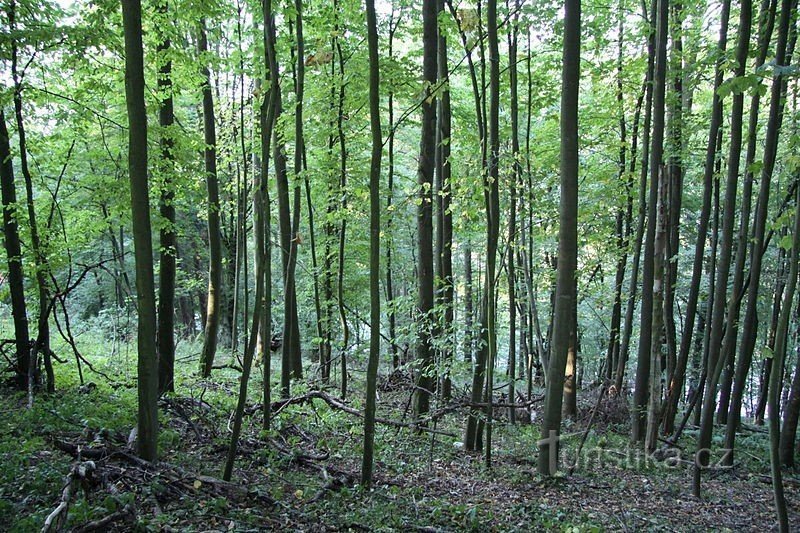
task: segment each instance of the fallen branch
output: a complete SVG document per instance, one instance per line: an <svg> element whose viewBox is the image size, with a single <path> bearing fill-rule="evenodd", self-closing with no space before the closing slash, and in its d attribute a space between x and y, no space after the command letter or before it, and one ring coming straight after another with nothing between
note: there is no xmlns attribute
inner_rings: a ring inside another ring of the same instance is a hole
<svg viewBox="0 0 800 533"><path fill-rule="evenodd" d="M340 400L323 391L316 390L299 396L272 402L271 407L271 411L274 416L290 405L294 405L306 403L314 399L320 399L326 402L330 407L347 413L360 418L365 417L362 412L345 404ZM460 438L456 434L440 430L429 428L425 426L428 420L422 420L417 423L406 423L384 418L376 417L375 422L388 426L408 429L447 436L453 438ZM251 415L261 410L261 405L248 407L245 412Z"/></svg>
<svg viewBox="0 0 800 533"><path fill-rule="evenodd" d="M66 478L66 485L63 490L61 500L59 504L47 517L42 528L41 532L46 533L52 530L59 531L62 527L66 520L70 504L73 497L80 487L86 487L90 476L96 470L96 464L92 461L84 461L74 464Z"/></svg>
<svg viewBox="0 0 800 533"><path fill-rule="evenodd" d="M121 509L98 520L91 521L73 530L73 533L87 533L95 531L107 530L108 526L113 523L126 518L134 516L134 510L131 505L127 505Z"/></svg>

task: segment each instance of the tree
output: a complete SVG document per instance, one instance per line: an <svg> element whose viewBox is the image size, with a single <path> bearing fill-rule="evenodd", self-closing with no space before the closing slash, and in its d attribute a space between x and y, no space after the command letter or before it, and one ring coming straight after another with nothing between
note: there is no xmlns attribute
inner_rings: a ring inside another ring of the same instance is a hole
<svg viewBox="0 0 800 533"><path fill-rule="evenodd" d="M380 69L378 51L378 34L374 0L366 0L367 18L367 32L369 52L369 92L370 123L372 139L372 149L370 167L370 345L367 373L367 382L364 433L364 451L362 465L361 482L368 487L371 483L373 464L377 378L381 345L380 336L381 313L380 294L380 235L381 231L380 214L381 207L380 188L380 179L382 148L382 139L380 115Z"/></svg>
<svg viewBox="0 0 800 533"><path fill-rule="evenodd" d="M26 305L24 291L24 277L17 217L15 213L17 202L13 166L10 149L9 136L2 107L0 107L0 179L2 197L4 232L4 240L8 265L8 279L11 295L15 337L16 357L16 384L22 390L27 390L30 364L30 344Z"/></svg>
<svg viewBox="0 0 800 533"><path fill-rule="evenodd" d="M160 168L162 176L159 209L163 220L160 232L159 290L158 305L159 393L174 392L174 364L175 352L174 329L174 308L177 260L177 248L174 169L174 141L171 129L174 123L174 107L172 91L172 61L170 57L171 41L168 30L164 30L165 34L158 46L157 51L160 63L158 82L160 100L159 113L161 163ZM165 1L158 6L159 14L166 18L168 14L168 5Z"/></svg>
<svg viewBox="0 0 800 533"><path fill-rule="evenodd" d="M201 356L202 374L205 378L210 376L215 356L218 338L220 315L220 303L222 296L222 248L220 224L220 205L216 148L217 143L214 104L210 73L207 63L208 44L205 19L200 21L198 48L202 64L201 75L203 80L202 95L205 173L208 198L207 215L207 222L209 249L209 276L205 328L205 339Z"/></svg>
<svg viewBox="0 0 800 533"><path fill-rule="evenodd" d="M573 303L575 299L578 246L577 224L578 206L578 152L578 106L580 70L581 24L581 0L565 0L565 9L562 66L561 105L561 145L560 149L561 193L559 216L559 244L555 308L553 316L553 333L541 435L539 450L538 468L541 475L553 475L556 469L558 453L558 437L560 433L562 393L567 354L575 325L573 319Z"/></svg>
<svg viewBox="0 0 800 533"><path fill-rule="evenodd" d="M422 126L420 140L419 162L417 172L418 195L417 203L418 275L418 295L417 299L418 325L418 335L416 353L418 368L417 386L414 402L414 414L418 417L429 411L430 396L435 383L433 376L433 354L430 335L430 321L434 304L433 283L433 227L432 218L433 200L432 195L436 145L436 127L435 88L437 81L437 0L423 0L422 9L423 31L423 76L424 90L422 105Z"/></svg>
<svg viewBox="0 0 800 533"><path fill-rule="evenodd" d="M154 271L152 253L147 157L147 118L144 96L145 85L144 76L142 34L141 2L137 0L123 0L122 7L125 47L125 84L129 131L128 154L128 166L131 196L131 208L135 256L138 323L138 426L137 447L140 458L153 462L157 456L158 418L157 402L158 394L158 354L156 340L156 310L154 288Z"/></svg>

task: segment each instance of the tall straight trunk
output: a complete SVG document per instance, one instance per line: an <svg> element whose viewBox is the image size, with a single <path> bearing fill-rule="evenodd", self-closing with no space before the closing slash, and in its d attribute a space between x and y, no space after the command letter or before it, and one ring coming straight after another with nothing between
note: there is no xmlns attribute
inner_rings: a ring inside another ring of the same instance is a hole
<svg viewBox="0 0 800 533"><path fill-rule="evenodd" d="M786 256L786 250L782 247L778 247L777 270L775 277L775 285L772 300L770 326L767 332L765 347L770 354L774 354L775 340L775 334L780 314L783 293L785 288L787 271ZM773 357L764 357L760 379L758 398L754 415L754 423L760 426L764 424L769 384L769 377L773 360Z"/></svg>
<svg viewBox="0 0 800 533"><path fill-rule="evenodd" d="M24 370L35 385L40 382L37 353L42 353L47 375L47 392L54 392L54 374L50 357L49 315L51 308L50 288L47 278L50 269L48 260L43 250L39 233L35 209L32 178L28 163L26 130L23 115L22 80L18 72L17 42L12 38L11 47L11 71L14 84L13 98L20 155L20 164L25 186L27 211L34 259L39 304L35 350L31 348L28 365ZM12 31L16 31L15 17L16 13L16 5L13 1L8 11L9 25Z"/></svg>
<svg viewBox="0 0 800 533"><path fill-rule="evenodd" d="M396 340L396 313L394 307L394 284L392 268L394 236L393 231L394 159L394 144L395 140L394 129L394 92L391 84L388 93L388 152L386 216L386 275L385 286L389 336L391 340L389 348L392 361L392 369L397 370L401 363ZM392 13L389 25L388 42L388 57L391 63L394 59L394 36L401 19L401 15L395 20L394 4L392 4Z"/></svg>
<svg viewBox="0 0 800 533"><path fill-rule="evenodd" d="M798 424L800 417L800 363L796 362L795 366L794 375L792 379L788 400L785 405L783 423L781 427L780 442L780 453L781 465L787 467L795 467L795 454L796 436ZM797 343L797 335L795 332L795 354L800 356L800 344ZM800 312L800 305L795 308L795 322ZM800 360L796 356L796 361Z"/></svg>
<svg viewBox="0 0 800 533"><path fill-rule="evenodd" d="M747 378L752 362L752 351L743 349L739 352L728 411L725 446L732 451L726 456L726 464L733 464L733 457L736 434L741 418L741 409ZM744 183L745 190L744 197L746 202L750 203L754 173L752 167L756 153L761 92L755 91L751 98ZM755 69L761 67L765 61L774 27L776 0L762 0L759 22L759 31L758 50L755 63ZM748 250L747 241L749 237L750 219L749 212L747 217L741 216L737 247L737 269L740 268L739 261L739 252L743 254ZM777 301L779 306L780 296ZM746 324L743 329L747 329Z"/></svg>
<svg viewBox="0 0 800 533"><path fill-rule="evenodd" d="M787 505L785 498L782 479L780 449L780 394L787 347L789 322L797 281L800 258L800 211L796 211L794 219L793 244L790 254L788 279L783 299L781 314L776 332L774 359L770 375L770 384L768 396L771 471L776 512L781 533L789 532ZM779 25L778 49L776 55L776 65L783 65L784 54L780 52L781 41L786 42L789 15L788 10L790 2L782 0L781 21ZM773 84L781 85L783 75L777 74L773 80ZM800 207L800 187L796 194L796 205ZM780 98L780 93L773 92L772 96Z"/></svg>
<svg viewBox="0 0 800 533"><path fill-rule="evenodd" d="M578 239L577 230L578 198L578 96L580 77L581 12L580 0L565 0L565 9L562 67L560 164L561 170L561 187L559 240L556 294L550 361L548 372L541 438L539 445L538 469L540 474L553 476L557 467L558 457L558 436L560 432L564 374L570 339L574 334L575 326L573 314L576 287L575 276L577 268Z"/></svg>
<svg viewBox="0 0 800 533"><path fill-rule="evenodd" d="M700 431L697 442L697 454L693 478L693 491L696 497L700 495L701 470L708 465L709 457L708 449L711 445L718 381L726 362L724 357L725 347L721 348L723 342L732 349L735 338L735 328L727 328L723 338L723 326L725 317L734 227L739 167L741 149L744 93L734 94L732 103L728 168L723 209L723 218L716 277L713 295L714 308L710 325L711 329L708 346L707 367L708 373L702 407ZM751 0L742 0L740 8L740 16L736 58L737 63L736 76L743 76L747 59L751 29L752 9ZM729 316L737 312L735 308L737 290L734 284L734 292L727 306L727 312Z"/></svg>
<svg viewBox="0 0 800 533"><path fill-rule="evenodd" d="M380 235L381 231L380 216L381 205L380 190L380 179L382 148L382 140L380 114L378 35L374 0L366 0L369 67L369 93L370 125L372 140L372 149L370 167L370 348L368 362L364 433L364 451L362 464L361 481L364 486L371 485L373 466L376 396L377 380L380 352L380 330L381 316L380 293Z"/></svg>
<svg viewBox="0 0 800 533"><path fill-rule="evenodd" d="M486 316L487 364L485 401L486 405L486 439L485 458L486 466L490 468L492 459L493 399L494 369L497 352L496 266L499 231L500 206L499 201L499 152L500 148L499 127L500 65L497 13L497 0L489 0L487 7L487 27L489 70L488 156L488 179L484 185L486 206L487 232L487 260L486 278L487 312Z"/></svg>
<svg viewBox="0 0 800 533"><path fill-rule="evenodd" d="M658 0L655 24L656 30L656 59L654 75L653 118L653 130L650 167L650 197L648 227L648 241L653 244L646 247L643 281L643 309L646 300L651 299L650 335L647 339L649 347L649 380L641 384L637 370L636 393L643 387L647 387L647 414L645 422L635 415L635 422L631 432L636 440L636 423L646 423L645 448L650 453L656 448L661 406L662 345L664 326L664 306L665 260L668 238L667 202L668 198L665 170L663 164L665 124L667 56L667 42L669 38L669 0ZM651 257L652 283L649 295L645 290L648 284L648 251ZM644 361L640 358L640 366Z"/></svg>
<svg viewBox="0 0 800 533"><path fill-rule="evenodd" d="M303 167L304 139L303 132L303 107L305 84L305 59L303 25L302 0L295 0L295 29L297 60L296 64L295 107L294 112L295 120L294 181L292 237L289 268L287 279L290 279L291 317L291 342L286 344L290 351L290 358L293 378L298 379L302 377L302 365L299 332L299 319L298 302L296 290L296 268L298 259L300 227L301 176Z"/></svg>
<svg viewBox="0 0 800 533"><path fill-rule="evenodd" d="M510 190L510 201L508 239L509 247L507 263L509 319L509 331L508 358L507 363L509 384L508 395L508 402L513 403L516 398L515 390L516 380L516 316L517 312L516 293L516 267L515 263L517 246L517 229L516 225L517 209L517 187L520 176L519 153L520 153L518 107L517 41L518 37L518 15L515 15L511 32L508 37L509 45L509 78L510 88L511 122L512 164ZM510 408L508 414L510 422L514 424L516 412L514 408ZM516 8L519 9L519 0L516 0Z"/></svg>
<svg viewBox="0 0 800 533"><path fill-rule="evenodd" d="M339 183L341 200L340 207L340 215L341 219L339 231L337 286L338 313L342 332L342 343L340 353L341 374L340 393L342 398L346 398L348 387L347 354L349 343L350 330L345 311L344 290L345 251L347 220L346 216L347 204L347 150L344 129L345 77L345 62L340 41L337 35L334 40L339 70L336 121L339 150ZM334 0L334 5L337 13L334 31L338 34L339 21L338 16L338 1Z"/></svg>
<svg viewBox="0 0 800 533"><path fill-rule="evenodd" d="M750 263L748 295L741 336L739 356L741 360L752 360L757 334L757 308L761 277L762 254L760 252L765 239L771 180L775 164L779 134L783 116L784 100L782 96L784 91L785 77L779 72L773 76L770 98L770 106L764 143L763 164L761 170L760 185L750 240ZM790 47L790 20L796 0L781 0L781 15L779 21L774 63L778 66L787 65L787 51ZM797 34L792 32L792 42Z"/></svg>
<svg viewBox="0 0 800 533"><path fill-rule="evenodd" d="M705 158L703 196L695 246L691 280L686 308L685 321L676 363L676 372L670 386L665 408L664 433L672 433L679 400L683 394L686 373L680 370L686 367L689 353L691 349L706 250L706 244L712 201L715 162L717 153L717 140L722 126L722 100L718 92L724 78L724 62L730 11L730 0L724 0L722 7L719 38L717 47L719 55L716 63L709 132Z"/></svg>
<svg viewBox="0 0 800 533"><path fill-rule="evenodd" d="M279 75L275 45L276 38L274 24L272 0L265 0L262 5L262 13L264 26L263 35L265 59L269 72L269 87L267 95L262 103L260 112L261 128L261 157L262 161L258 190L261 195L261 205L254 205L255 213L254 223L264 228L262 234L255 232L257 253L263 253L263 272L264 297L262 302L256 301L255 305L263 307L260 329L262 337L261 352L263 371L263 396L262 405L264 429L269 429L271 422L271 354L272 322L271 306L272 302L272 256L271 233L271 207L268 181L270 150L276 148L270 145L275 136L274 127L278 118L280 92ZM259 279L261 270L257 263L256 268L256 279ZM276 176L278 168L276 163Z"/></svg>
<svg viewBox="0 0 800 533"><path fill-rule="evenodd" d="M436 145L436 111L433 90L437 80L437 22L438 2L434 0L423 0L422 10L423 28L423 79L426 86L422 107L422 123L419 162L417 172L418 197L417 218L418 262L418 285L417 306L419 325L416 354L418 368L417 387L414 399L414 414L418 417L429 411L430 395L435 383L433 378L434 368L433 350L429 330L434 301L432 215L433 200L432 195Z"/></svg>
<svg viewBox="0 0 800 533"><path fill-rule="evenodd" d="M253 322L245 351L240 380L238 398L234 414L230 441L222 478L225 481L230 481L238 446L238 441L241 431L244 412L247 404L247 393L252 364L257 345L262 312L267 306L264 300L265 278L265 269L264 261L265 249L263 245L265 239L264 232L264 208L262 192L267 188L261 182L254 195L254 224L256 244L256 268L258 273L256 277L255 306L253 313ZM268 380L269 376L267 372L264 377ZM263 362L268 365L268 359ZM267 340L264 344L269 344ZM265 412L265 416L269 413Z"/></svg>
<svg viewBox="0 0 800 533"><path fill-rule="evenodd" d="M0 191L2 195L4 241L7 256L8 272L8 283L10 291L15 338L16 358L16 384L20 390L28 390L28 378L30 363L30 341L26 305L24 291L24 275L18 225L14 212L17 200L9 138L3 109L0 105Z"/></svg>
<svg viewBox="0 0 800 533"><path fill-rule="evenodd" d="M604 375L605 379L610 380L617 365L620 347L620 333L622 298L622 286L624 282L628 243L627 244L624 229L624 222L625 212L622 206L618 206L616 215L615 229L618 258L616 268L614 287L614 299ZM626 160L627 148L627 126L625 117L623 83L624 16L622 2L620 2L618 12L618 39L617 62L616 96L619 118L620 142L618 166L618 179L621 183L625 179L626 198L631 199L631 188L625 176L627 168Z"/></svg>
<svg viewBox="0 0 800 533"><path fill-rule="evenodd" d="M205 20L200 21L198 48L202 64L201 75L203 80L202 95L204 143L204 160L208 201L207 214L209 249L209 280L208 285L204 343L201 356L202 372L203 377L210 377L217 346L220 318L220 304L222 296L222 248L220 222L220 205L216 155L216 131L214 105L210 74L205 56L208 52L208 46Z"/></svg>
<svg viewBox="0 0 800 533"><path fill-rule="evenodd" d="M622 391L626 365L628 361L635 309L641 253L644 239L648 200L647 191L647 174L649 161L652 114L653 86L653 79L655 64L655 32L651 30L648 40L648 63L644 87L644 111L641 166L639 180L638 211L629 289L619 355L615 377L615 387L617 391ZM650 21L655 18L655 2L651 2Z"/></svg>
<svg viewBox="0 0 800 533"><path fill-rule="evenodd" d="M682 151L683 147L683 109L690 97L684 94L683 41L683 6L681 2L675 2L669 7L673 19L670 26L671 54L669 70L672 77L668 111L669 143L669 156L666 167L667 177L667 226L665 278L663 289L664 294L663 315L666 351L666 383L673 383L677 366L677 329L675 321L675 300L678 277L678 262L680 247L680 219L682 203L683 173Z"/></svg>
<svg viewBox="0 0 800 533"><path fill-rule="evenodd" d="M451 207L451 166L450 162L451 132L451 110L449 85L445 85L443 92L438 96L437 133L436 170L439 188L437 200L438 213L437 244L438 256L437 256L439 292L439 302L443 312L442 332L445 341L443 345L441 356L444 369L441 392L444 401L449 401L451 394L450 368L452 364L454 344L453 320L454 316L453 301L454 292L452 266L452 251L453 227ZM437 47L437 75L441 84L448 78L447 43L445 32L441 31L438 36ZM441 15L444 11L444 0L438 0L438 10Z"/></svg>
<svg viewBox="0 0 800 533"><path fill-rule="evenodd" d="M653 339L657 338L660 344L661 330L653 330L653 315L664 311L654 307L654 292L661 292L661 287L654 286L654 250L659 176L663 153L666 75L666 35L668 4L667 0L653 0L653 13L651 30L655 35L655 67L653 79L653 104L652 115L653 127L651 142L649 172L649 197L647 203L647 226L643 245L644 249L642 272L642 293L640 327L640 337L634 394L631 430L631 441L638 442L644 440L646 431L651 365L654 344Z"/></svg>
<svg viewBox="0 0 800 533"><path fill-rule="evenodd" d="M724 338L721 349L717 355L721 368L720 398L717 423L726 424L730 398L736 342L738 335L738 322L743 285L747 234L750 216L752 191L752 179L745 181L737 241L737 247L733 273L732 289L727 307ZM735 193L735 184L738 179L739 163L741 154L744 99L744 93L738 93L733 96L731 131L731 146L729 160L729 186L733 184ZM752 0L747 7L749 17L747 21L747 42L737 44L737 65L734 74L738 77L744 76L749 50L750 28L752 24ZM734 207L731 206L730 212L725 208L726 221L734 216ZM725 225L725 230L730 229L731 234L728 238L728 245L732 247L733 220L730 228ZM730 174L734 170L738 174L731 180ZM740 41L742 31L740 20Z"/></svg>
<svg viewBox="0 0 800 533"><path fill-rule="evenodd" d="M465 362L471 363L473 359L473 355L474 343L473 339L474 333L473 287L472 260L472 252L471 241L468 236L463 250L464 270L464 323L463 358Z"/></svg>
<svg viewBox="0 0 800 533"><path fill-rule="evenodd" d="M159 393L174 392L174 370L175 348L174 334L175 290L177 259L176 211L174 205L174 142L172 128L174 124L174 113L172 80L171 41L166 32L157 48L160 61L158 84L160 101L159 112L160 142L160 168L162 175L159 209L163 220L160 232L160 243L158 312L159 382ZM168 13L168 3L164 2L158 5L159 14L165 18Z"/></svg>
<svg viewBox="0 0 800 533"><path fill-rule="evenodd" d="M148 189L147 150L147 117L144 95L145 88L142 37L141 4L139 0L123 0L122 8L125 48L125 76L126 100L129 130L128 157L128 168L130 180L132 227L134 243L138 318L138 336L137 340L138 358L137 372L138 380L138 421L137 452L142 459L153 462L157 457L158 421L157 399L158 395L158 349L156 341L156 305L155 301L153 256Z"/></svg>

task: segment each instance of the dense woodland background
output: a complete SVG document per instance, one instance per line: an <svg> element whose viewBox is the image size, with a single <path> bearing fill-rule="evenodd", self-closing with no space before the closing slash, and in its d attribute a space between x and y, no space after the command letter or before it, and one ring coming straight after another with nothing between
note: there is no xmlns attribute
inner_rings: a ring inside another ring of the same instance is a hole
<svg viewBox="0 0 800 533"><path fill-rule="evenodd" d="M197 527L209 523L309 527L313 516L334 527L480 529L591 527L621 529L797 526L795 476L800 395L800 308L796 301L800 247L800 171L796 0L616 1L463 1L189 1L57 2L4 0L0 29L0 146L4 257L0 274L0 348L4 365L2 458L0 524L18 528ZM694 502L667 510L642 502L639 515L615 514L615 504L651 490L631 485L631 472L662 481L665 503L683 494ZM645 457L644 463L573 465L584 449ZM530 488L518 475L537 480L538 509L510 505ZM490 502L483 508L463 492L473 476ZM425 505L421 516L415 492L421 485L446 503ZM441 476L458 489L448 496L429 484ZM12 488L25 468L33 468L28 488ZM41 466L55 449L62 461L45 472ZM597 484L593 476L619 478L619 486ZM315 497L303 495L311 477L320 488ZM187 512L192 490L203 508ZM726 516L715 523L705 504ZM100 506L88 492L108 494Z"/></svg>

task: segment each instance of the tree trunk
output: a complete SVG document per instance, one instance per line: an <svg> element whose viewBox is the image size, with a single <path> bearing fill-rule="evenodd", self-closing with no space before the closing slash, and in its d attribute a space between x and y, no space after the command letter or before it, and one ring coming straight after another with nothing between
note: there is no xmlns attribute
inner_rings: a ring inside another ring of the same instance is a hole
<svg viewBox="0 0 800 533"><path fill-rule="evenodd" d="M702 407L700 431L698 438L696 460L693 479L693 491L695 496L700 497L700 486L701 470L707 466L709 461L708 449L711 445L718 381L725 363L724 352L720 345L724 342L733 348L735 330L729 327L723 335L723 325L726 311L727 291L732 249L739 165L742 140L742 118L744 93L734 94L732 105L728 170L723 208L723 219L714 292L712 319L710 325L711 330L708 347L707 365L708 373ZM742 0L740 10L739 32L736 53L737 65L736 76L743 76L746 64L751 30L752 6L751 0ZM728 305L727 312L729 316L735 313L736 286Z"/></svg>
<svg viewBox="0 0 800 533"><path fill-rule="evenodd" d="M2 106L0 106L0 171L3 212L4 232L4 241L6 250L8 266L8 281L11 298L15 337L16 357L16 383L19 389L24 391L28 389L28 371L30 364L30 340L24 290L24 277L18 225L14 212L17 200L15 186L8 131Z"/></svg>
<svg viewBox="0 0 800 533"><path fill-rule="evenodd" d="M718 92L724 78L724 58L727 45L727 33L730 10L730 0L725 0L722 7L719 39L717 47L719 55L716 63L709 132L705 161L703 197L695 247L691 279L686 309L686 317L676 363L676 371L671 382L665 409L664 433L668 434L672 433L679 400L684 393L685 372L692 343L693 334L705 258L707 234L711 210L715 162L717 153L717 142L722 122L722 100Z"/></svg>
<svg viewBox="0 0 800 533"><path fill-rule="evenodd" d="M222 296L222 248L220 224L220 205L216 155L216 131L214 107L210 73L204 56L208 53L208 46L205 21L201 19L198 46L200 59L204 66L201 68L203 101L204 159L208 200L207 217L208 221L209 259L209 278L206 308L205 337L201 358L202 364L202 377L210 377L217 345L220 317L220 303Z"/></svg>
<svg viewBox="0 0 800 533"><path fill-rule="evenodd" d="M147 150L147 117L144 95L145 88L142 37L141 4L139 0L123 0L122 7L125 47L125 75L126 99L129 129L128 168L130 179L132 226L134 243L138 318L138 425L137 448L139 456L144 460L153 461L157 458L158 418L157 400L158 396L158 349L156 341L156 306L155 302L153 256L148 189Z"/></svg>
<svg viewBox="0 0 800 533"><path fill-rule="evenodd" d="M372 148L370 168L370 347L367 372L366 398L364 432L364 448L361 477L362 484L367 486L371 485L373 466L375 421L377 377L380 353L380 329L381 317L380 294L380 235L381 231L380 218L381 203L380 194L380 179L382 148L382 140L380 116L378 34L374 0L366 0L369 67L369 93L370 123L372 138Z"/></svg>
<svg viewBox="0 0 800 533"><path fill-rule="evenodd" d="M782 382L788 336L788 329L798 274L798 263L800 259L800 212L796 212L794 217L793 244L791 251L789 274L776 334L774 361L771 369L768 405L769 412L770 458L775 505L780 533L788 533L789 529L788 515L782 480L780 449L780 405L779 398ZM778 47L776 55L776 65L783 65L785 54L781 52L781 44L785 45L790 16L789 1L782 0L781 22L779 26ZM775 86L781 87L783 75L777 74L773 80L773 90L772 97L780 98L780 92L775 92ZM796 194L796 205L800 206L800 187ZM775 108L771 105L770 119L775 118L772 112ZM764 154L770 154L769 145Z"/></svg>
<svg viewBox="0 0 800 533"><path fill-rule="evenodd" d="M562 395L565 368L570 339L575 329L573 313L576 286L575 277L577 266L578 240L577 231L578 193L578 95L580 76L581 14L580 0L565 0L561 105L561 145L560 149L561 185L560 216L557 281L550 362L548 370L546 395L539 452L538 469L540 474L553 476L557 467L558 455L558 436L560 431Z"/></svg>
<svg viewBox="0 0 800 533"><path fill-rule="evenodd" d="M47 383L47 392L54 392L54 375L50 355L49 313L52 308L49 285L47 279L50 269L48 260L43 251L37 223L34 201L32 178L28 163L26 132L23 116L21 80L17 68L17 42L12 38L11 47L11 70L14 83L13 97L20 156L20 165L25 185L27 210L36 275L39 309L37 324L38 331L35 346L29 346L30 352L28 366L23 370L34 383L27 386L40 383L39 369L36 354L42 353L48 378ZM10 29L16 32L15 15L15 3L12 2L8 13Z"/></svg>
<svg viewBox="0 0 800 533"><path fill-rule="evenodd" d="M484 184L487 226L487 258L486 281L487 309L486 334L487 338L486 407L486 438L485 459L487 467L491 467L492 454L493 402L494 371L497 349L496 270L500 210L499 199L499 162L500 142L499 135L500 63L497 14L497 0L489 0L487 8L487 34L489 49L489 83L488 146L488 181Z"/></svg>
<svg viewBox="0 0 800 533"><path fill-rule="evenodd" d="M725 442L725 447L731 450L726 457L726 464L733 465L735 439L741 417L741 409L747 378L752 362L752 350L742 349L739 353L739 359L736 365L735 373L728 412ZM759 122L760 97L761 93L756 90L751 97L747 147L744 172L745 192L745 201L749 204L751 200L754 175L752 164L755 160ZM759 22L759 32L758 51L755 63L756 70L763 65L767 54L774 26L775 16L775 0L762 0ZM747 218L741 216L737 247L737 269L740 268L739 261L740 248L743 255L746 251L750 225L749 212ZM776 303L780 306L780 296ZM748 329L745 324L743 332ZM774 338L774 327L772 330Z"/></svg>
<svg viewBox="0 0 800 533"><path fill-rule="evenodd" d="M653 129L651 142L649 172L650 173L649 196L647 203L647 225L644 243L644 253L642 273L642 294L640 328L640 337L633 405L631 432L631 441L638 442L645 440L650 379L654 337L660 340L661 329L653 329L653 319L654 313L662 314L663 310L654 308L654 292L661 292L661 287L654 286L655 244L656 222L659 181L663 152L666 76L666 51L668 0L654 0L651 32L655 33L655 67L653 79Z"/></svg>
<svg viewBox="0 0 800 533"><path fill-rule="evenodd" d="M430 395L435 383L433 375L435 371L430 334L431 314L434 306L433 273L432 210L433 169L435 165L436 135L436 111L433 92L437 79L437 0L423 0L422 10L423 28L423 77L426 87L422 107L422 124L419 161L417 173L418 194L417 221L418 253L418 286L417 309L418 313L417 366L418 374L414 399L414 413L417 418L429 411Z"/></svg>
<svg viewBox="0 0 800 533"><path fill-rule="evenodd" d="M442 397L445 402L449 401L451 394L450 368L452 364L454 345L453 320L454 316L453 301L454 289L453 285L452 258L453 225L451 207L451 166L450 162L451 132L451 112L449 82L444 88L438 99L437 128L438 139L436 155L436 169L439 187L439 194L437 199L438 215L437 248L438 252L437 263L439 267L438 278L441 305L443 314L442 331L445 340L442 351L442 363L445 371L442 380ZM441 31L438 36L437 53L437 74L441 84L448 78L447 43L445 32ZM438 0L439 4L438 8L440 15L444 15L444 0Z"/></svg>
<svg viewBox="0 0 800 533"><path fill-rule="evenodd" d="M174 334L175 288L177 261L176 211L174 205L174 159L173 148L174 144L172 128L174 123L174 111L172 89L172 62L170 57L171 41L166 32L157 48L161 64L159 69L158 86L160 98L159 115L160 139L160 162L162 177L159 208L163 220L160 232L160 244L158 312L159 382L159 393L174 392L174 370L175 348ZM158 7L161 16L166 18L168 11L168 2L162 2Z"/></svg>

